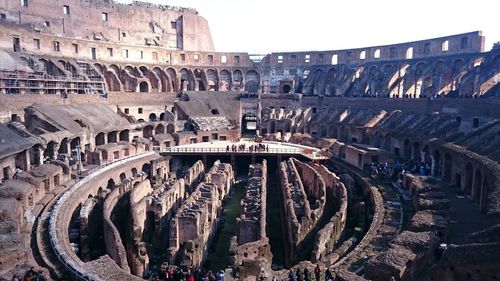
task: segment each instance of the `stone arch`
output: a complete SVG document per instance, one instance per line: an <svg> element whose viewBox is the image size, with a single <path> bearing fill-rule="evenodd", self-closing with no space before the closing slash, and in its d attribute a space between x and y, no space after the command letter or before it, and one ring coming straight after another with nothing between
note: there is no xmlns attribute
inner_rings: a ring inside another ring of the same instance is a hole
<svg viewBox="0 0 500 281"><path fill-rule="evenodd" d="M148 82L146 81L141 81L138 86L138 92L145 93L151 92L150 91L150 86Z"/></svg>
<svg viewBox="0 0 500 281"><path fill-rule="evenodd" d="M195 89L195 85L194 87L195 81L194 77L191 71L186 68L181 68L179 72L180 76L181 89L183 90L190 91L194 91Z"/></svg>
<svg viewBox="0 0 500 281"><path fill-rule="evenodd" d="M207 90L210 91L215 91L219 89L218 84L218 76L216 71L212 69L208 69L206 72L207 86Z"/></svg>
<svg viewBox="0 0 500 281"><path fill-rule="evenodd" d="M179 89L179 82L177 78L177 73L175 69L171 68L167 68L165 73L169 80L169 87L171 90L172 91L178 91Z"/></svg>
<svg viewBox="0 0 500 281"><path fill-rule="evenodd" d="M167 127L167 133L168 133L170 134L175 132L175 128L173 124L168 124Z"/></svg>
<svg viewBox="0 0 500 281"><path fill-rule="evenodd" d="M106 188L110 190L113 190L114 189L116 185L115 186L115 181L111 178L110 178L107 183L107 184Z"/></svg>
<svg viewBox="0 0 500 281"><path fill-rule="evenodd" d="M149 177L151 173L151 165L150 163L147 163L143 164L143 165L141 169L142 172L144 173Z"/></svg>
<svg viewBox="0 0 500 281"><path fill-rule="evenodd" d="M257 93L259 90L259 79L260 81L259 74L254 70L250 70L245 73L245 91L249 92L250 93Z"/></svg>
<svg viewBox="0 0 500 281"><path fill-rule="evenodd" d="M127 129L122 131L121 131L119 135L119 141L127 141L128 143L129 139L129 130Z"/></svg>
<svg viewBox="0 0 500 281"><path fill-rule="evenodd" d="M157 121L157 115L154 113L150 113L148 119L149 117L149 121L151 122L153 122Z"/></svg>
<svg viewBox="0 0 500 281"><path fill-rule="evenodd" d="M58 144L54 141L49 141L51 142L48 142L45 150L44 151L44 158L47 159L54 159L57 155L55 149L57 145Z"/></svg>
<svg viewBox="0 0 500 281"><path fill-rule="evenodd" d="M414 142L413 145L413 159L417 161L422 161L421 153L420 148L420 143L418 142Z"/></svg>
<svg viewBox="0 0 500 281"><path fill-rule="evenodd" d="M195 90L204 91L208 90L207 89L206 76L205 72L198 68L195 68L193 72L194 77L195 81Z"/></svg>
<svg viewBox="0 0 500 281"><path fill-rule="evenodd" d="M104 74L105 73L105 69L103 65L99 63L98 64L97 62L93 64L94 68L101 74Z"/></svg>
<svg viewBox="0 0 500 281"><path fill-rule="evenodd" d="M155 129L155 134L164 134L165 132L165 126L161 124L158 124Z"/></svg>
<svg viewBox="0 0 500 281"><path fill-rule="evenodd" d="M116 131L112 131L108 133L107 143L117 143L118 141L118 132Z"/></svg>
<svg viewBox="0 0 500 281"><path fill-rule="evenodd" d="M159 89L157 89L161 92L170 92L172 91L171 86L170 82L169 84L169 79L165 72L159 67L154 67L153 69L153 73L158 77L159 81Z"/></svg>
<svg viewBox="0 0 500 281"><path fill-rule="evenodd" d="M238 70L234 70L232 76L232 80L233 90L240 90L242 85L243 85L244 81L243 80L243 74L241 70L237 69Z"/></svg>
<svg viewBox="0 0 500 281"><path fill-rule="evenodd" d="M101 132L97 134L95 138L95 145L98 146L106 144L105 136L106 136L104 132Z"/></svg>
<svg viewBox="0 0 500 281"><path fill-rule="evenodd" d="M136 177L138 173L136 168L135 167L131 169L132 176L135 177Z"/></svg>
<svg viewBox="0 0 500 281"><path fill-rule="evenodd" d="M228 70L224 69L220 71L219 80L219 91L229 91L231 88L231 74Z"/></svg>
<svg viewBox="0 0 500 281"><path fill-rule="evenodd" d="M148 125L143 128L143 137L145 138L149 138L153 136L153 126Z"/></svg>
<svg viewBox="0 0 500 281"><path fill-rule="evenodd" d="M68 154L68 138L66 137L62 139L59 147L58 154Z"/></svg>
<svg viewBox="0 0 500 281"><path fill-rule="evenodd" d="M127 178L125 173L121 173L119 176L120 180L120 182L123 182L121 183L125 182L125 181Z"/></svg>

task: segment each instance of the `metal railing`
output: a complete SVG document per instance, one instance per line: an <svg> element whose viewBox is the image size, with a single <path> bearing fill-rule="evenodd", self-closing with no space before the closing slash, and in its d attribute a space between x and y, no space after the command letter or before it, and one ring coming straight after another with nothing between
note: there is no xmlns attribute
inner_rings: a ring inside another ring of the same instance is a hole
<svg viewBox="0 0 500 281"><path fill-rule="evenodd" d="M215 147L168 147L166 148L154 147L154 150L160 153L185 154L207 154L211 153L222 154L232 154L249 155L253 154L258 155L301 155L311 159L319 160L322 159L327 159L330 158L318 152L311 149L298 148L279 148L257 149L257 150L246 147L243 149L238 148L234 150L230 147L229 148Z"/></svg>

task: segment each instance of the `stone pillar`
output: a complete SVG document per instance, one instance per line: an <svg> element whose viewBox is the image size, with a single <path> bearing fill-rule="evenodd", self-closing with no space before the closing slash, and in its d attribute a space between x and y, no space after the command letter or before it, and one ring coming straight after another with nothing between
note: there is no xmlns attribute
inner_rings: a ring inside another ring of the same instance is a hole
<svg viewBox="0 0 500 281"><path fill-rule="evenodd" d="M59 144L55 143L53 147L53 155L51 155L51 157L53 160L57 160L58 156L58 152Z"/></svg>
<svg viewBox="0 0 500 281"><path fill-rule="evenodd" d="M431 174L432 176L436 176L436 165L435 160L433 156L430 157L431 161Z"/></svg>
<svg viewBox="0 0 500 281"><path fill-rule="evenodd" d="M39 147L38 151L35 153L38 153L38 163L36 164L43 165L44 163L44 149L41 147Z"/></svg>
<svg viewBox="0 0 500 281"><path fill-rule="evenodd" d="M23 152L24 153L25 153L24 159L25 161L25 165L24 167L26 171L29 171L31 169L30 154L28 149Z"/></svg>

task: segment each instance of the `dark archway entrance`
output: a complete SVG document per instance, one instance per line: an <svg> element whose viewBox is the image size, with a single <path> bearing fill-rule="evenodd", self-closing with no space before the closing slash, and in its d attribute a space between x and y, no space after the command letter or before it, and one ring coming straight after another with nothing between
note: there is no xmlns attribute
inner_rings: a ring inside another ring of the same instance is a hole
<svg viewBox="0 0 500 281"><path fill-rule="evenodd" d="M290 93L291 91L291 86L287 84L286 83L283 87L282 92L285 93Z"/></svg>
<svg viewBox="0 0 500 281"><path fill-rule="evenodd" d="M243 115L242 120L241 132L243 136L255 136L257 131L257 115L254 113L247 113Z"/></svg>

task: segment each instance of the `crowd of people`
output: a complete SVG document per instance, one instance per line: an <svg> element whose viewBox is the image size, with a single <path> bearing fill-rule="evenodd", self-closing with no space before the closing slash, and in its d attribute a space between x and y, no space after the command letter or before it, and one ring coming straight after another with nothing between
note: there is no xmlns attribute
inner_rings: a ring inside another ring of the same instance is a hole
<svg viewBox="0 0 500 281"><path fill-rule="evenodd" d="M291 269L290 270L288 274L288 281L312 281L311 277L311 273L307 267L302 270L298 267L295 271ZM313 271L314 275L315 281L320 281L322 272L320 267L317 264ZM330 271L328 267L324 272L324 280L327 281L332 281L333 279L333 275L331 271ZM272 281L275 281L274 277Z"/></svg>
<svg viewBox="0 0 500 281"><path fill-rule="evenodd" d="M181 269L181 268L165 264L158 270L152 269L148 274L147 279L151 281L224 281L225 272L221 269L215 273L209 270L196 269L192 271L188 269ZM334 277L332 273L328 268L323 272L318 264L313 271L307 268L301 269L302 268L290 269L290 270L286 279L279 279L282 281L318 281L322 280L327 281L333 281ZM257 278L258 281L278 281L278 276L271 276L262 270L260 274ZM240 269L236 265L232 270L231 274L233 278L238 279L240 278Z"/></svg>
<svg viewBox="0 0 500 281"><path fill-rule="evenodd" d="M31 266L30 270L26 271L24 275L22 277L20 276L22 275L16 274L12 277L11 281L43 281L48 280L45 276L43 271L36 271L33 266L32 268Z"/></svg>
<svg viewBox="0 0 500 281"><path fill-rule="evenodd" d="M248 150L248 151L253 152L269 152L269 146L261 143L258 144L250 145L247 147L246 144L240 144L238 145L234 144L230 146L231 145L227 145L226 150L228 152L244 152Z"/></svg>
<svg viewBox="0 0 500 281"><path fill-rule="evenodd" d="M209 270L207 271L203 271L199 269L192 270L182 270L181 268L177 267L168 266L167 264L163 264L159 270L151 270L148 274L147 279L151 281L224 281L224 276L225 274L223 270L220 270L215 273Z"/></svg>
<svg viewBox="0 0 500 281"><path fill-rule="evenodd" d="M372 163L368 165L367 169L371 176L378 179L382 181L386 180L390 180L395 181L399 179L400 175L407 173L415 174L419 174L421 176L431 175L431 163L427 162L410 159L410 160L400 162L398 159L393 165L388 164L387 162L378 164L376 163Z"/></svg>

